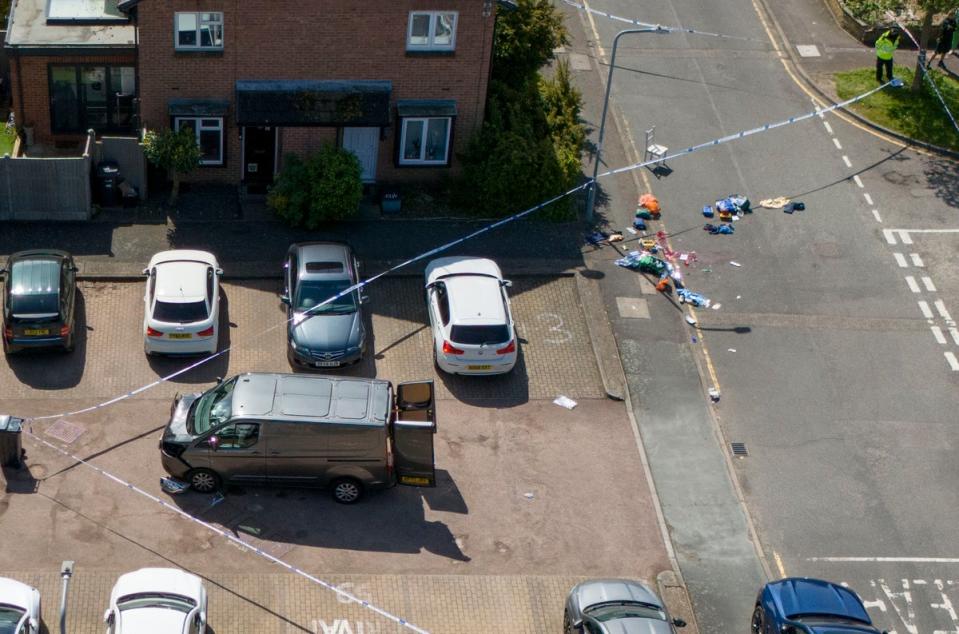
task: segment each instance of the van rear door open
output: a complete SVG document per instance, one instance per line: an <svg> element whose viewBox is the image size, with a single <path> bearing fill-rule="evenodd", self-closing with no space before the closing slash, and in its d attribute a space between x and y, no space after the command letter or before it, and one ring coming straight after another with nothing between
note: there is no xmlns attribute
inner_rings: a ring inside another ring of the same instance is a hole
<svg viewBox="0 0 959 634"><path fill-rule="evenodd" d="M433 438L436 431L434 385L432 380L402 383L397 386L394 421L392 428L392 437L394 456L394 465L398 484L422 487L432 487L436 485Z"/></svg>

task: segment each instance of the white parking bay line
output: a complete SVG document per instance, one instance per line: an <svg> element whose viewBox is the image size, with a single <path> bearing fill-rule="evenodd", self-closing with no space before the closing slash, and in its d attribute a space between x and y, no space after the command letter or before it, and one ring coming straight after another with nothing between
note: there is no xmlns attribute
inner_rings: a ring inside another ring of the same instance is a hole
<svg viewBox="0 0 959 634"><path fill-rule="evenodd" d="M850 160L847 155L843 155L842 158L843 161L846 166L847 167L851 168L852 164Z"/></svg>
<svg viewBox="0 0 959 634"><path fill-rule="evenodd" d="M921 293L920 288L918 284L913 276L906 276L905 278L906 282L910 289L914 293Z"/></svg>
<svg viewBox="0 0 959 634"><path fill-rule="evenodd" d="M936 326L932 326L930 327L934 337L939 344L944 345L948 342L947 341L940 327Z"/></svg>
<svg viewBox="0 0 959 634"><path fill-rule="evenodd" d="M896 233L894 230L884 229L883 232L885 239L889 245L896 245L897 243L895 235Z"/></svg>
<svg viewBox="0 0 959 634"><path fill-rule="evenodd" d="M882 223L882 220L879 212L878 209L871 209L872 213L874 217L877 222Z"/></svg>
<svg viewBox="0 0 959 634"><path fill-rule="evenodd" d="M856 184L859 188L864 188L864 185L860 178L858 174L857 174L853 176L853 179Z"/></svg>
<svg viewBox="0 0 959 634"><path fill-rule="evenodd" d="M931 278L927 276L923 276L922 279L924 285L927 291L932 292L936 292L936 288Z"/></svg>
<svg viewBox="0 0 959 634"><path fill-rule="evenodd" d="M896 252L893 254L899 267L904 268L908 268L909 265L903 253Z"/></svg>
<svg viewBox="0 0 959 634"><path fill-rule="evenodd" d="M837 149L842 150L842 146L841 144L837 138L833 137L833 139L832 139Z"/></svg>
<svg viewBox="0 0 959 634"><path fill-rule="evenodd" d="M920 256L916 253L911 253L910 256L913 265L920 268L924 267L924 263Z"/></svg>
<svg viewBox="0 0 959 634"><path fill-rule="evenodd" d="M953 321L947 309L946 308L943 300L936 300L935 303L936 308L939 313L941 317L947 321Z"/></svg>
<svg viewBox="0 0 959 634"><path fill-rule="evenodd" d="M863 195L868 205L872 206L874 204L873 200L867 191Z"/></svg>
<svg viewBox="0 0 959 634"><path fill-rule="evenodd" d="M954 327L950 327L949 331L956 345L959 346L959 328Z"/></svg>
<svg viewBox="0 0 959 634"><path fill-rule="evenodd" d="M953 352L948 351L943 354L949 364L952 371L959 371L959 360Z"/></svg>
<svg viewBox="0 0 959 634"><path fill-rule="evenodd" d="M927 302L925 301L918 301L918 304L923 315L927 319L932 319L934 315Z"/></svg>

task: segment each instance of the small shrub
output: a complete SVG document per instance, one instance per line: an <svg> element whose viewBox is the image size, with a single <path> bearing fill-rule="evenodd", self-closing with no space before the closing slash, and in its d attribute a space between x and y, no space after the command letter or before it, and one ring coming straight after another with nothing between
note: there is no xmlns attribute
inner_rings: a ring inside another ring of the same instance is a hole
<svg viewBox="0 0 959 634"><path fill-rule="evenodd" d="M178 198L180 183L180 177L193 171L199 164L202 153L197 143L195 133L191 127L183 127L178 132L168 128L159 132L149 131L144 138L144 153L148 161L170 173L172 180L172 188L168 202L169 206L175 206Z"/></svg>
<svg viewBox="0 0 959 634"><path fill-rule="evenodd" d="M319 151L304 158L291 154L285 157L284 166L275 183L268 192L267 204L277 215L293 226L316 230L323 222L343 219L356 215L362 195L361 165L355 155L347 150L326 144Z"/></svg>

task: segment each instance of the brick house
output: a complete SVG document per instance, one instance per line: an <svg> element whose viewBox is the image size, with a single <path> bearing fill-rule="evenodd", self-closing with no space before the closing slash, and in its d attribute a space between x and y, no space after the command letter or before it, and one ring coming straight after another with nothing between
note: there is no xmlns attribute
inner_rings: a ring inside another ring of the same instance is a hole
<svg viewBox="0 0 959 634"><path fill-rule="evenodd" d="M7 34L4 44L10 62L11 96L18 124L32 128L36 143L52 145L74 145L90 127L101 133L126 134L135 132L136 60L136 32L128 16L117 9L117 0L14 0L8 17Z"/></svg>
<svg viewBox="0 0 959 634"><path fill-rule="evenodd" d="M191 0L120 0L119 9L130 15L137 28L140 121L147 129L191 127L203 152L202 166L193 178L245 184L256 190L272 182L286 154L310 151L330 142L352 150L362 162L364 182L433 180L456 169L456 155L483 120L493 34L493 0Z"/></svg>

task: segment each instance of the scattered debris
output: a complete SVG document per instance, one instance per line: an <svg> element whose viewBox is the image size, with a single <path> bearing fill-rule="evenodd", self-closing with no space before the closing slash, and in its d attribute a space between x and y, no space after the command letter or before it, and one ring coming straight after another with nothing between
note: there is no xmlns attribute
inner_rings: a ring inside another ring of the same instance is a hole
<svg viewBox="0 0 959 634"><path fill-rule="evenodd" d="M624 236L620 233L613 233L608 237L608 241L611 243L616 242L620 242L624 240Z"/></svg>
<svg viewBox="0 0 959 634"><path fill-rule="evenodd" d="M743 266L739 263L735 261L730 261L729 264L736 267L740 267Z"/></svg>
<svg viewBox="0 0 959 634"><path fill-rule="evenodd" d="M677 289L677 293L680 303L688 303L696 307L710 307L711 301L700 293L691 291L685 288Z"/></svg>
<svg viewBox="0 0 959 634"><path fill-rule="evenodd" d="M686 313L685 320L689 325L693 325L694 327L697 323L697 320L691 315Z"/></svg>
<svg viewBox="0 0 959 634"><path fill-rule="evenodd" d="M731 225L715 225L710 223L706 223L703 228L704 230L713 235L720 234L733 234L735 231L735 227Z"/></svg>
<svg viewBox="0 0 959 634"><path fill-rule="evenodd" d="M782 196L774 198L761 200L759 204L762 207L772 209L778 209L783 207L790 203L790 199Z"/></svg>
<svg viewBox="0 0 959 634"><path fill-rule="evenodd" d="M719 402L720 398L720 393L718 389L713 387L708 389L708 395L713 403Z"/></svg>
<svg viewBox="0 0 959 634"><path fill-rule="evenodd" d="M633 235L637 235L638 233L638 231L633 227L627 227L626 230L627 231L631 234Z"/></svg>
<svg viewBox="0 0 959 634"><path fill-rule="evenodd" d="M783 211L788 214L791 214L795 211L805 211L805 205L800 201L796 201L788 204L784 206Z"/></svg>
<svg viewBox="0 0 959 634"><path fill-rule="evenodd" d="M718 310L721 308L721 304L720 303L716 303L711 306L711 308L714 310Z"/></svg>
<svg viewBox="0 0 959 634"><path fill-rule="evenodd" d="M189 488L189 484L185 482L171 478L165 477L160 477L160 483L161 489L166 493L173 495L185 492Z"/></svg>
<svg viewBox="0 0 959 634"><path fill-rule="evenodd" d="M716 208L721 214L724 212L731 214L743 215L748 213L752 213L751 204L748 198L742 195L737 194L730 195L723 199L716 201Z"/></svg>
<svg viewBox="0 0 959 634"><path fill-rule="evenodd" d="M654 216L658 218L661 213L661 206L657 198L652 193L643 193L638 200L638 207L646 210Z"/></svg>
<svg viewBox="0 0 959 634"><path fill-rule="evenodd" d="M738 351L734 348L728 348L728 352L731 352L734 353Z"/></svg>
<svg viewBox="0 0 959 634"><path fill-rule="evenodd" d="M633 222L633 226L635 229L645 231L647 227L643 219L636 217Z"/></svg>
<svg viewBox="0 0 959 634"><path fill-rule="evenodd" d="M705 205L702 210L703 216L707 218L714 218L714 211L712 205Z"/></svg>
<svg viewBox="0 0 959 634"><path fill-rule="evenodd" d="M524 495L525 498L531 500L535 498L535 496L533 492L528 492L524 493Z"/></svg>
<svg viewBox="0 0 959 634"><path fill-rule="evenodd" d="M207 508L208 509L213 507L224 501L225 497L222 492L217 491L214 495L210 503Z"/></svg>
<svg viewBox="0 0 959 634"><path fill-rule="evenodd" d="M586 234L585 238L587 242L594 245L598 245L603 242L607 241L608 237L608 234L602 231L595 231L588 234Z"/></svg>
<svg viewBox="0 0 959 634"><path fill-rule="evenodd" d="M555 404L570 410L574 409L578 404L577 402L563 395L559 395L553 402Z"/></svg>

